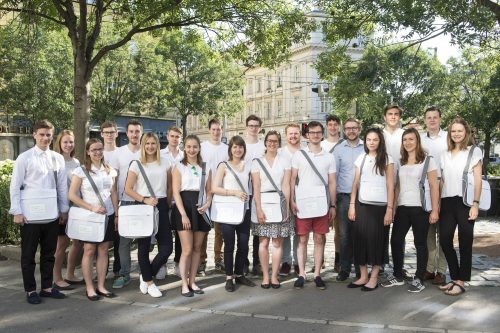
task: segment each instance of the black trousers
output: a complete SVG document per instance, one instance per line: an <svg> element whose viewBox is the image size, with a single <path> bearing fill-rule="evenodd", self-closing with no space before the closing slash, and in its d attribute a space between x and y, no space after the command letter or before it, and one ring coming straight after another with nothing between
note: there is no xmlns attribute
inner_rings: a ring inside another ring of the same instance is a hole
<svg viewBox="0 0 500 333"><path fill-rule="evenodd" d="M472 249L474 234L474 220L468 220L469 212L470 208L463 204L462 197L457 197L442 198L441 205L439 225L440 235L439 233L440 244L445 255L448 264L451 280L470 281L471 277L472 259ZM459 243L460 263L453 244L454 235L458 225L458 239Z"/></svg>
<svg viewBox="0 0 500 333"><path fill-rule="evenodd" d="M40 263L41 285L41 289L51 288L53 283L53 270L55 258L54 255L56 250L59 228L58 219L52 222L44 224L24 224L21 228L20 232L21 236L21 265L24 288L26 292L36 291L35 268L36 266L35 257L39 243L40 245Z"/></svg>
<svg viewBox="0 0 500 333"><path fill-rule="evenodd" d="M224 242L224 260L226 275L230 276L234 274L239 275L243 275L244 265L248 255L249 245L248 246L250 231L250 210L247 210L245 217L242 223L238 225L233 225L221 223L221 229ZM237 236L237 244L236 257L234 258L235 239ZM234 263L234 272L233 269L233 261Z"/></svg>
<svg viewBox="0 0 500 333"><path fill-rule="evenodd" d="M429 213L426 212L420 207L399 206L397 209L392 229L391 246L394 268L394 276L398 278L403 278L404 251L405 243L405 238L411 226L414 236L414 244L416 249L417 259L417 266L416 275L419 279L423 280L428 259L427 237L429 226Z"/></svg>
<svg viewBox="0 0 500 333"><path fill-rule="evenodd" d="M142 276L145 282L152 281L152 278L167 261L173 250L173 244L170 224L168 212L167 198L162 198L158 200L159 220L158 231L156 235L158 252L154 259L150 262L149 257L149 250L151 242L151 237L148 237L137 239L138 249L138 260Z"/></svg>

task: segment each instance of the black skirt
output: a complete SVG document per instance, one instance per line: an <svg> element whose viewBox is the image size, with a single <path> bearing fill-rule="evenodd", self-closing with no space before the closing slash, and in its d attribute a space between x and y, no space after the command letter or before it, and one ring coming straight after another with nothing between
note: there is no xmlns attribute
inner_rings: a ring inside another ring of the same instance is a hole
<svg viewBox="0 0 500 333"><path fill-rule="evenodd" d="M211 228L203 218L201 214L198 213L196 203L197 205L199 192L197 191L182 191L180 193L185 211L188 218L191 223L191 231L196 232L196 231L209 232ZM175 230L180 231L184 230L182 222L182 218L176 204L175 204L172 213L172 223Z"/></svg>
<svg viewBox="0 0 500 333"><path fill-rule="evenodd" d="M382 265L384 262L384 217L386 212L387 206L379 206L361 203L357 199L356 206L356 219L353 228L353 251L354 263L358 265Z"/></svg>

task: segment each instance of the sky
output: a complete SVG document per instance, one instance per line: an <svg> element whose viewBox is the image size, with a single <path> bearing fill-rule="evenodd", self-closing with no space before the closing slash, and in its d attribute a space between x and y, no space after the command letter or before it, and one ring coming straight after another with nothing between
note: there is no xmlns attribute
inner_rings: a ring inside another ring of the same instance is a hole
<svg viewBox="0 0 500 333"><path fill-rule="evenodd" d="M430 40L423 42L422 45L423 48L437 48L437 55L441 63L445 64L450 57L458 57L460 50L457 45L450 44L450 37L446 35L440 35Z"/></svg>

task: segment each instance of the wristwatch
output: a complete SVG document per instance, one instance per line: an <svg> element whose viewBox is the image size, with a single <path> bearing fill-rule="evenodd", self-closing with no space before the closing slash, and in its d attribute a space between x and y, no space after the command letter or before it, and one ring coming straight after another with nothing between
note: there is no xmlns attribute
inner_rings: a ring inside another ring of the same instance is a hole
<svg viewBox="0 0 500 333"><path fill-rule="evenodd" d="M330 205L330 208L336 208L336 205Z"/></svg>

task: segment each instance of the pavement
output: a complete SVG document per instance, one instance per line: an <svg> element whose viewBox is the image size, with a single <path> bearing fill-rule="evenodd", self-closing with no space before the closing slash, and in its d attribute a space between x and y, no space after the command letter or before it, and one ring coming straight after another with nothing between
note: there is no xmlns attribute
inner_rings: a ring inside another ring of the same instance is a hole
<svg viewBox="0 0 500 333"><path fill-rule="evenodd" d="M363 292L346 288L347 282L336 282L333 270L333 259L334 253L333 234L328 234L326 249L326 269L322 274L328 288L323 291L316 289L310 273L304 290L295 290L293 286L294 276L281 278L282 287L276 290L259 288L260 280L259 276L249 276L258 286L253 288L238 285L235 293L227 293L224 289L224 275L213 270L213 252L209 254L208 271L206 276L199 278L198 285L205 290L205 294L187 298L180 295L180 279L173 274L173 263L169 259L167 279L156 282L164 296L156 299L141 294L138 287L138 268L135 250L132 255L133 267L132 282L123 289L114 290L119 297L89 303L85 296L85 288L81 286L74 290L66 292L68 297L63 300L43 299L43 304L34 306L26 303L23 289L19 262L12 258L14 249L0 248L1 254L11 259L0 261L0 332L139 332L370 332L500 332L500 257L477 252L473 254L472 280L467 287L467 292L459 297L446 296L432 284L426 284L426 290L416 294L408 293L405 286L378 289L372 292ZM500 240L500 219L482 219L476 222L475 235ZM405 268L411 272L415 270L415 252L411 231L407 237L406 245ZM312 266L312 243L308 248L308 267ZM213 231L209 238L208 249L213 248ZM106 284L111 288L112 280L111 274ZM495 247L500 247L498 240Z"/></svg>

